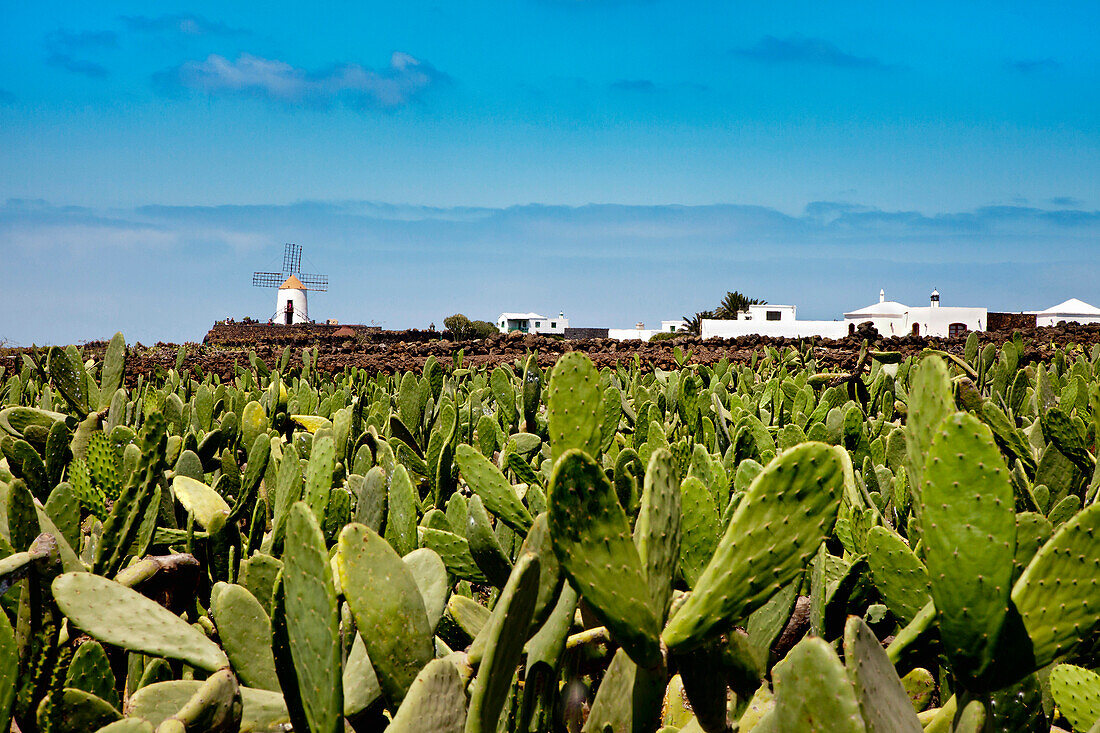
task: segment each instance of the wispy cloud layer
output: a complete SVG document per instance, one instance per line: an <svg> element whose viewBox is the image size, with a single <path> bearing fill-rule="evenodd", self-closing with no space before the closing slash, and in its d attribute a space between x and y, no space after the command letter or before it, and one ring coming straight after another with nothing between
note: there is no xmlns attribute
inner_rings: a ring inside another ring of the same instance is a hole
<svg viewBox="0 0 1100 733"><path fill-rule="evenodd" d="M58 30L48 34L44 40L47 51L47 63L70 72L94 78L101 78L109 75L109 71L103 64L89 59L87 55L117 47L117 35L111 31L93 31L73 32Z"/></svg>
<svg viewBox="0 0 1100 733"><path fill-rule="evenodd" d="M353 63L344 63L313 71L294 66L286 62L242 53L234 61L213 53L203 61L190 61L156 76L156 81L164 90L185 89L212 95L250 96L292 105L325 107L340 103L353 108L393 108L407 104L425 93L428 89L449 82L449 77L429 64L405 53L394 52L387 67L374 69Z"/></svg>
<svg viewBox="0 0 1100 733"><path fill-rule="evenodd" d="M891 67L876 57L855 55L842 50L826 39L794 35L782 38L769 35L764 37L753 46L734 50L734 55L754 61L771 64L799 64L854 69L886 69Z"/></svg>
<svg viewBox="0 0 1100 733"><path fill-rule="evenodd" d="M261 206L151 206L119 210L61 207L38 201L10 201L0 207L0 244L16 310L0 323L0 337L23 343L96 338L119 330L141 341L200 339L213 320L228 315L268 318L272 294L250 288L251 271L278 269L283 241L303 244L310 270L330 274L331 289L311 304L311 313L348 322L380 321L391 327L422 326L456 312L490 320L503 310L565 310L577 325L625 325L698 311L727 290L737 289L774 302L794 302L806 317L830 318L871 301L882 287L901 302L922 302L934 284L952 305L984 305L993 309L1035 309L1075 297L1100 304L1100 287L1093 276L1100 266L1100 210L1003 206L934 214L883 210L851 203L817 202L796 216L760 206L544 206L436 208L353 201ZM106 313L86 306L99 293L109 293L116 310ZM43 287L40 272L51 271L50 287Z"/></svg>
<svg viewBox="0 0 1100 733"><path fill-rule="evenodd" d="M246 30L238 28L191 13L179 13L154 16L120 16L119 19L129 31L151 33L170 33L191 36L236 36L248 34Z"/></svg>

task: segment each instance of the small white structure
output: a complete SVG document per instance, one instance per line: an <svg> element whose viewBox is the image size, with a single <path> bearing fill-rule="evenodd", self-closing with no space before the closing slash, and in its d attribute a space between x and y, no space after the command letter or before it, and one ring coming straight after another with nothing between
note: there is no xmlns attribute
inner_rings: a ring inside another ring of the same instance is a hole
<svg viewBox="0 0 1100 733"><path fill-rule="evenodd" d="M846 324L841 321L826 321L822 320L798 321L796 315L796 305L784 305L754 304L748 306L747 310L738 313L736 320L705 319L701 321L701 335L702 339L713 338L734 338L751 335L757 335L781 338L803 338L810 337L841 338L848 334Z"/></svg>
<svg viewBox="0 0 1100 733"><path fill-rule="evenodd" d="M512 313L506 312L500 314L497 319L496 326L501 333L508 333L514 331L519 331L524 333L545 334L564 334L569 323L563 312L559 312L559 317L549 317L532 312L524 313Z"/></svg>
<svg viewBox="0 0 1100 733"><path fill-rule="evenodd" d="M1100 323L1100 309L1076 298L1072 298L1059 304L1036 313L1036 325L1040 327L1047 326L1054 326L1061 322L1080 323L1078 324Z"/></svg>
<svg viewBox="0 0 1100 733"><path fill-rule="evenodd" d="M636 340L647 341L655 335L659 333L674 333L680 330L686 323L681 319L676 320L662 320L660 329L647 329L644 323L638 322L633 329L608 329L608 338L620 340Z"/></svg>
<svg viewBox="0 0 1100 733"><path fill-rule="evenodd" d="M879 302L844 314L844 318L849 333L854 333L859 324L870 321L881 335L889 337L910 335L944 337L963 335L969 331L981 331L986 329L988 311L983 307L941 307L939 291L933 289L928 307L911 307L895 301L886 301L884 290L880 290Z"/></svg>
<svg viewBox="0 0 1100 733"><path fill-rule="evenodd" d="M290 325L309 322L307 302L306 288L296 276L291 275L278 287L276 301L276 314L277 322L284 325Z"/></svg>

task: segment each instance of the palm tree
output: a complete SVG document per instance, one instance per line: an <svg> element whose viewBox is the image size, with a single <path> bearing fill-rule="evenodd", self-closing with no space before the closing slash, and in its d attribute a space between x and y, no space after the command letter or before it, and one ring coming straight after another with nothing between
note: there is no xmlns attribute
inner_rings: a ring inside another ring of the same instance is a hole
<svg viewBox="0 0 1100 733"><path fill-rule="evenodd" d="M753 298L751 299L738 291L727 292L714 312L717 319L735 320L739 312L747 311L749 305L766 304L766 301Z"/></svg>
<svg viewBox="0 0 1100 733"><path fill-rule="evenodd" d="M705 310L694 314L694 316L682 316L683 323L678 330L681 332L696 335L701 335L701 321L704 319L712 319L717 316L713 311Z"/></svg>

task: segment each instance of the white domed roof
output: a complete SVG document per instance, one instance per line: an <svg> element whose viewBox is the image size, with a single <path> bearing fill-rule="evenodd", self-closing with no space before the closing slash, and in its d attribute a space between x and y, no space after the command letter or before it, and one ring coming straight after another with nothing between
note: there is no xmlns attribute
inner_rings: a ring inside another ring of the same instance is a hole
<svg viewBox="0 0 1100 733"><path fill-rule="evenodd" d="M905 314L909 309L907 305L894 301L882 301L844 314L846 318L850 317L865 316L899 317Z"/></svg>
<svg viewBox="0 0 1100 733"><path fill-rule="evenodd" d="M1039 312L1041 315L1100 315L1100 309L1076 298L1072 298L1056 305Z"/></svg>

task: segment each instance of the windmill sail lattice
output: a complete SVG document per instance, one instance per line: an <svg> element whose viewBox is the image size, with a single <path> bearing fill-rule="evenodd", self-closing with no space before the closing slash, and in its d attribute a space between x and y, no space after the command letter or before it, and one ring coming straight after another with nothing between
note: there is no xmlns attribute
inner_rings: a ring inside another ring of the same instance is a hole
<svg viewBox="0 0 1100 733"><path fill-rule="evenodd" d="M308 313L306 291L328 291L328 276L323 274L301 273L302 246L286 242L284 252L282 272L270 272L258 271L253 273L253 286L277 289L276 309L270 321L287 325L311 323Z"/></svg>
<svg viewBox="0 0 1100 733"><path fill-rule="evenodd" d="M253 273L253 285L257 287L271 287L278 288L290 275L295 275L304 286L306 290L317 291L328 291L328 276L323 274L301 273L302 246L286 242L284 252L282 272L264 272L258 271Z"/></svg>

